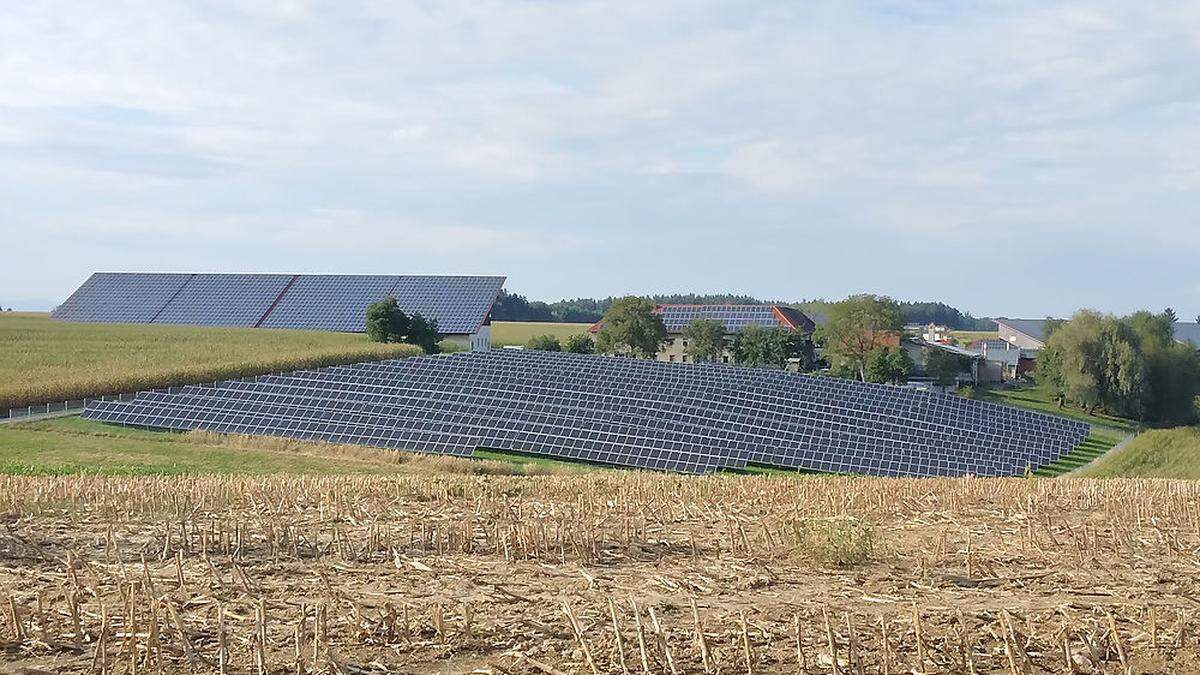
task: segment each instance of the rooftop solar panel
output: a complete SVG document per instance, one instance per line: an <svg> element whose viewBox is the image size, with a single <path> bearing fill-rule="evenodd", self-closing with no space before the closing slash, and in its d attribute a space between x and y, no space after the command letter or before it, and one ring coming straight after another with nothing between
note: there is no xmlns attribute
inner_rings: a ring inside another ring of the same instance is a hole
<svg viewBox="0 0 1200 675"><path fill-rule="evenodd" d="M364 332L366 306L393 294L402 310L436 321L441 334L474 335L484 323L503 284L504 277L464 276L218 274L145 274L103 273L94 275L52 315L58 320L79 321L178 324L214 326L234 326Z"/></svg>
<svg viewBox="0 0 1200 675"><path fill-rule="evenodd" d="M508 350L338 366L210 387L191 387L180 394L143 394L129 404L96 404L84 414L88 418L146 427L280 435L461 455L483 447L623 466L697 473L756 464L813 471L897 476L1012 475L1056 460L1087 437L1088 425L1047 415L904 388L712 364L674 364L596 356Z"/></svg>
<svg viewBox="0 0 1200 675"><path fill-rule="evenodd" d="M421 313L425 318L437 321L439 331L443 333L469 334L475 332L486 317L504 282L504 277L464 276L410 276L400 276L390 292L397 300L400 308L409 313Z"/></svg>
<svg viewBox="0 0 1200 675"><path fill-rule="evenodd" d="M294 275L274 274L195 274L153 319L153 323L237 327L253 327L258 323L292 280Z"/></svg>
<svg viewBox="0 0 1200 675"><path fill-rule="evenodd" d="M733 333L751 325L773 328L784 327L771 305L665 305L660 308L660 314L667 331L671 333L681 332L693 320L701 318L719 321L725 324L727 332Z"/></svg>
<svg viewBox="0 0 1200 675"><path fill-rule="evenodd" d="M361 332L365 330L365 311L369 305L387 296L396 285L398 277L385 275L301 275L283 295L278 304L262 323L262 327L271 328L308 329L347 332Z"/></svg>
<svg viewBox="0 0 1200 675"><path fill-rule="evenodd" d="M53 319L76 322L149 323L194 275L188 274L100 273L95 273L52 313Z"/></svg>

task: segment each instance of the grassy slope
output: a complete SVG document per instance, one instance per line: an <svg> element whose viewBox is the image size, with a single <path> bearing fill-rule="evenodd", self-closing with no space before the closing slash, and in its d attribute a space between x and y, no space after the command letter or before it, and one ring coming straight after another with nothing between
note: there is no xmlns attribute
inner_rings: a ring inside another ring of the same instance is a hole
<svg viewBox="0 0 1200 675"><path fill-rule="evenodd" d="M258 450L224 446L186 435L145 431L108 426L75 418L62 418L53 420L0 427L0 474L59 474L92 473L118 475L148 475L189 473L246 474L295 473L309 474L394 472L397 464L353 458L325 458L267 449Z"/></svg>
<svg viewBox="0 0 1200 675"><path fill-rule="evenodd" d="M502 455L486 455L477 460L422 455L381 449L302 442L279 439L195 433L185 434L139 430L83 420L75 416L57 419L0 426L0 474L52 475L61 474L141 475L188 474L414 474L540 474L587 470L557 462Z"/></svg>
<svg viewBox="0 0 1200 675"><path fill-rule="evenodd" d="M492 346L523 345L531 338L540 335L549 334L558 337L560 341L572 335L585 333L592 324L584 323L514 322L492 322Z"/></svg>
<svg viewBox="0 0 1200 675"><path fill-rule="evenodd" d="M0 321L0 410L26 405L111 394L170 385L192 383L285 370L414 354L419 351L412 346L370 343L363 335L312 331L215 328L173 326L64 323L50 320L46 313L2 313Z"/></svg>
<svg viewBox="0 0 1200 675"><path fill-rule="evenodd" d="M1145 431L1125 446L1081 471L1079 475L1094 477L1150 477L1200 479L1200 430L1188 427L1158 429Z"/></svg>
<svg viewBox="0 0 1200 675"><path fill-rule="evenodd" d="M1035 474L1043 476L1057 476L1086 465L1109 450L1129 434L1136 432L1136 425L1129 420L1103 415L1091 415L1078 408L1059 408L1044 390L1034 387L1019 387L1010 389L990 388L980 388L976 390L976 398L1001 404L1014 406L1082 421L1092 425L1092 434L1076 450L1052 464L1039 469Z"/></svg>

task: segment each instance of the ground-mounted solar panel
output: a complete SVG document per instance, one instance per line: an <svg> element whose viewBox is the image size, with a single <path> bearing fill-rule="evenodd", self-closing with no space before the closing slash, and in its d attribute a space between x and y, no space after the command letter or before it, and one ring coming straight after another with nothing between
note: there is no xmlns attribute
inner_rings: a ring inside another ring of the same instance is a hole
<svg viewBox="0 0 1200 675"><path fill-rule="evenodd" d="M195 274L153 319L153 323L210 326L241 327L255 327L293 280L294 275L278 274Z"/></svg>
<svg viewBox="0 0 1200 675"><path fill-rule="evenodd" d="M194 274L117 273L95 273L52 313L53 319L76 322L134 323L149 323L188 282Z"/></svg>
<svg viewBox="0 0 1200 675"><path fill-rule="evenodd" d="M520 350L493 351L355 364L224 383L214 387L189 387L179 394L144 393L131 402L94 404L84 415L92 419L144 427L276 435L466 456L479 447L621 466L698 473L757 464L788 469L890 476L1013 475L1057 460L1088 436L1088 425L1038 413L898 387L713 364L684 364Z"/></svg>

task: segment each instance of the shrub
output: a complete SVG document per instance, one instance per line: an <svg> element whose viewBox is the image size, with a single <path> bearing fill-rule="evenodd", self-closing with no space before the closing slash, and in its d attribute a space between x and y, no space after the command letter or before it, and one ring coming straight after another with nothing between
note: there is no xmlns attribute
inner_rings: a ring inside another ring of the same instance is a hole
<svg viewBox="0 0 1200 675"><path fill-rule="evenodd" d="M595 351L595 343L591 336L584 334L575 334L567 337L563 346L563 350L567 352L579 354L593 354Z"/></svg>
<svg viewBox="0 0 1200 675"><path fill-rule="evenodd" d="M841 567L849 567L866 562L875 554L877 546L876 535L871 525L855 519L812 519L795 524L798 550L815 561L820 563Z"/></svg>
<svg viewBox="0 0 1200 675"><path fill-rule="evenodd" d="M544 351L557 352L562 351L562 347L557 337L548 334L535 336L529 339L525 346L527 349Z"/></svg>

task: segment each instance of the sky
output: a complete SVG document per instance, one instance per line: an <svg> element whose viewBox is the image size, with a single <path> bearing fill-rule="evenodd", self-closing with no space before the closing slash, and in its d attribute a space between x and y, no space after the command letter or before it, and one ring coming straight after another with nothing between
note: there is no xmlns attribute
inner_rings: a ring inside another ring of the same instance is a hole
<svg viewBox="0 0 1200 675"><path fill-rule="evenodd" d="M768 299L839 298L860 291L947 302L978 316L1063 316L1082 306L1114 312L1171 306L1188 319L1200 310L1200 4L1170 2L746 1L657 0L644 2L442 0L248 3L151 1L13 3L0 14L0 306L45 310L63 299L93 271L280 272L504 274L508 290L539 299L636 293L737 292Z"/></svg>

